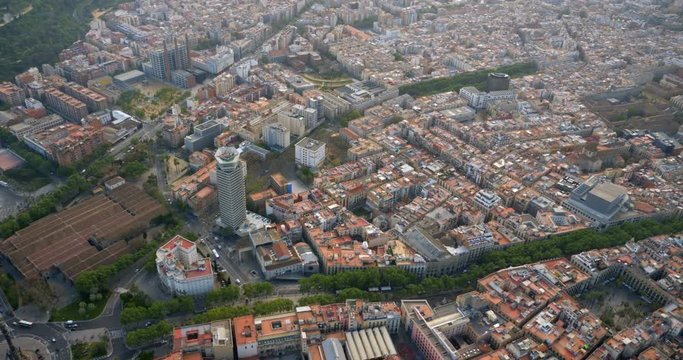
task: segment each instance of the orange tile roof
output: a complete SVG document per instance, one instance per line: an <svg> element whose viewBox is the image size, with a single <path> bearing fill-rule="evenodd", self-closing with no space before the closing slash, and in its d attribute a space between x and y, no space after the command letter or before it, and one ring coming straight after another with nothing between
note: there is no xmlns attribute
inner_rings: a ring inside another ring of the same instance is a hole
<svg viewBox="0 0 683 360"><path fill-rule="evenodd" d="M191 249L194 245L194 243L180 235L176 235L170 240L165 244L161 247L167 250L172 250L177 246L179 246L185 249Z"/></svg>
<svg viewBox="0 0 683 360"><path fill-rule="evenodd" d="M199 352L191 352L189 353L184 353L182 359L183 360L203 360L202 354Z"/></svg>
<svg viewBox="0 0 683 360"><path fill-rule="evenodd" d="M251 343L255 343L257 341L256 336L255 324L253 315L247 315L239 317L233 319L233 325L235 337L235 345L243 345Z"/></svg>
<svg viewBox="0 0 683 360"><path fill-rule="evenodd" d="M210 196L211 194L215 192L215 189L211 186L205 186L195 194L196 197L201 198L206 198Z"/></svg>
<svg viewBox="0 0 683 360"><path fill-rule="evenodd" d="M261 329L259 332L259 336L270 336L285 333L290 331L297 330L297 326L298 322L296 314L283 314L282 316L266 318L261 318Z"/></svg>

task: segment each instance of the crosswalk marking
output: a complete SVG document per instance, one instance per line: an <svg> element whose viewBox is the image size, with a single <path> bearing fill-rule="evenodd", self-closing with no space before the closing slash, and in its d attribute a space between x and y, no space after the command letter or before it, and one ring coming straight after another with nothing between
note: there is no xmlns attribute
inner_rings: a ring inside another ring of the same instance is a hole
<svg viewBox="0 0 683 360"><path fill-rule="evenodd" d="M109 332L111 340L116 339L122 338L124 337L124 333L122 329L118 329L114 330L110 330Z"/></svg>

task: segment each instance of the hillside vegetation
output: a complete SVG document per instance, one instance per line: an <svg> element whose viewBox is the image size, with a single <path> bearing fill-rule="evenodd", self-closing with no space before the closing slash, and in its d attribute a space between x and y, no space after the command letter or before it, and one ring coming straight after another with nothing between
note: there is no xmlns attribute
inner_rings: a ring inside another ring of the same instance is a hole
<svg viewBox="0 0 683 360"><path fill-rule="evenodd" d="M29 4L33 6L33 10L8 24L0 28L0 81L12 80L15 75L24 71L31 67L47 63L51 64L57 61L59 53L83 36L88 28L88 24L92 17L91 11L100 8L107 8L122 2L122 0L29 0L0 0L0 9L14 9Z"/></svg>

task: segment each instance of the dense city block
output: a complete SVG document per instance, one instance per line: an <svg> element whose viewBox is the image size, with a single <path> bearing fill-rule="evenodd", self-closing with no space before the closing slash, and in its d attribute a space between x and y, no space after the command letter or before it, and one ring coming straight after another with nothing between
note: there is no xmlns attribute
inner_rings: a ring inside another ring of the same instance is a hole
<svg viewBox="0 0 683 360"><path fill-rule="evenodd" d="M0 355L8 359L229 360L237 359L376 360L683 359L683 2L679 0L39 0L0 0Z"/></svg>

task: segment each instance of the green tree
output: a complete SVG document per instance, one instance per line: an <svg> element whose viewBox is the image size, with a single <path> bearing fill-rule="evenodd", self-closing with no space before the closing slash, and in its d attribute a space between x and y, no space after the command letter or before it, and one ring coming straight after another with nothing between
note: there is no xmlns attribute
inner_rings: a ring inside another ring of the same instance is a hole
<svg viewBox="0 0 683 360"><path fill-rule="evenodd" d="M296 173L299 178L305 183L308 184L312 184L314 179L315 175L312 170L306 167L302 167L298 169Z"/></svg>
<svg viewBox="0 0 683 360"><path fill-rule="evenodd" d="M144 351L146 352L142 352L137 356L136 360L153 360L154 358L154 352L152 351Z"/></svg>
<svg viewBox="0 0 683 360"><path fill-rule="evenodd" d="M634 107L630 107L627 111L626 116L627 118L640 117L644 116L645 114L644 110L642 108Z"/></svg>
<svg viewBox="0 0 683 360"><path fill-rule="evenodd" d="M240 288L235 285L230 285L225 287L214 290L208 293L206 298L208 303L212 305L221 304L232 302L238 299L240 295Z"/></svg>
<svg viewBox="0 0 683 360"><path fill-rule="evenodd" d="M276 313L289 311L293 310L294 306L293 302L288 299L276 299L270 301L262 302L258 302L253 305L253 311L254 315L266 315Z"/></svg>
<svg viewBox="0 0 683 360"><path fill-rule="evenodd" d="M390 268L381 273L376 269L342 272L331 275L316 274L299 281L300 290L305 293L323 291L333 292L352 288L356 289L342 296L361 295L359 291L380 285L405 288L395 292L396 296L432 295L458 290L465 291L474 288L477 280L489 274L504 268L536 262L557 257L566 257L588 250L622 245L631 239L640 240L658 235L678 233L683 230L683 220L674 217L658 221L649 219L633 223L626 223L600 231L593 229L585 229L554 237L549 239L514 245L504 249L487 252L474 264L469 267L467 272L459 275L426 278L421 280L401 269Z"/></svg>
<svg viewBox="0 0 683 360"><path fill-rule="evenodd" d="M338 298L349 299L367 299L368 297L368 292L366 291L361 290L357 288L347 288L339 291Z"/></svg>
<svg viewBox="0 0 683 360"><path fill-rule="evenodd" d="M252 310L247 307L243 306L224 306L210 309L205 312L194 317L193 320L194 323L204 323L224 319L230 319L241 316L250 314Z"/></svg>
<svg viewBox="0 0 683 360"><path fill-rule="evenodd" d="M248 283L243 285L242 288L245 296L250 298L271 295L275 289L274 285L268 282L257 282L255 283Z"/></svg>
<svg viewBox="0 0 683 360"><path fill-rule="evenodd" d="M347 113L342 116L340 122L340 126L345 127L347 127L349 122L358 118L362 117L364 115L358 110L354 109Z"/></svg>
<svg viewBox="0 0 683 360"><path fill-rule="evenodd" d="M136 178L140 176L145 173L149 169L144 164L138 161L133 161L127 163L122 166L120 171L120 175L127 178Z"/></svg>
<svg viewBox="0 0 683 360"><path fill-rule="evenodd" d="M173 328L174 327L165 321L161 321L148 327L127 332L125 340L127 344L132 347L137 347L157 341L170 334Z"/></svg>

